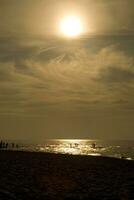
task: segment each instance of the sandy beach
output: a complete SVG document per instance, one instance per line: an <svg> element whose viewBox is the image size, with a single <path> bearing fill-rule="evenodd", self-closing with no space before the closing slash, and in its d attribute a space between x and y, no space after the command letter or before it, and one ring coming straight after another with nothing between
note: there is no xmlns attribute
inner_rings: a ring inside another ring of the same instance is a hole
<svg viewBox="0 0 134 200"><path fill-rule="evenodd" d="M70 200L68 199L75 200L99 200L103 199L108 200L134 200L134 161L130 161L121 159L110 158L89 156L78 156L66 155L52 154L40 153L22 152L4 151L0 151L0 200L8 200L12 199L21 200L34 200L38 199L59 200Z"/></svg>

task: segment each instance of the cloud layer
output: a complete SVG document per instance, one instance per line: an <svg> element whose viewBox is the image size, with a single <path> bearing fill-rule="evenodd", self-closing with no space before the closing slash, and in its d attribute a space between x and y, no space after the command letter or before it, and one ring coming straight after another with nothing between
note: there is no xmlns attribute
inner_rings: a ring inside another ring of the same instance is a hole
<svg viewBox="0 0 134 200"><path fill-rule="evenodd" d="M132 92L134 88L134 63L133 56L128 54L122 50L121 50L119 45L113 44L106 46L104 45L95 51L90 48L90 39L87 39L85 43L89 43L89 47L82 47L85 41L68 43L68 41L56 41L51 44L41 45L20 45L21 41L16 41L16 45L12 45L10 40L8 42L9 46L3 45L3 49L1 49L0 68L0 83L1 81L0 90L1 110L7 112L8 108L14 113L25 111L30 113L31 111L37 114L42 113L43 107L51 110L52 108L57 109L80 109L84 107L88 109L95 107L107 106L112 107L119 106L126 109L131 106L133 107L133 103L134 97Z"/></svg>

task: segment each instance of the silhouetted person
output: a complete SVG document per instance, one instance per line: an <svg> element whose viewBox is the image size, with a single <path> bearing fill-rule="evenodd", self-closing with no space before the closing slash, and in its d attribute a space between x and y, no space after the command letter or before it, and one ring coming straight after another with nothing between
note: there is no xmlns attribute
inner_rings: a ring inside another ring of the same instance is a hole
<svg viewBox="0 0 134 200"><path fill-rule="evenodd" d="M77 143L75 143L75 147L78 147L79 144Z"/></svg>
<svg viewBox="0 0 134 200"><path fill-rule="evenodd" d="M8 143L6 143L5 146L6 150L8 147Z"/></svg>
<svg viewBox="0 0 134 200"><path fill-rule="evenodd" d="M2 139L0 142L0 149L2 149L3 143Z"/></svg>
<svg viewBox="0 0 134 200"><path fill-rule="evenodd" d="M15 146L14 142L13 144L12 142L12 148L16 147Z"/></svg>
<svg viewBox="0 0 134 200"><path fill-rule="evenodd" d="M5 146L5 142L2 143L2 147L4 150Z"/></svg>
<svg viewBox="0 0 134 200"><path fill-rule="evenodd" d="M92 148L95 149L96 148L96 144L94 143L92 143Z"/></svg>
<svg viewBox="0 0 134 200"><path fill-rule="evenodd" d="M70 144L70 148L73 148L73 146L71 142Z"/></svg>

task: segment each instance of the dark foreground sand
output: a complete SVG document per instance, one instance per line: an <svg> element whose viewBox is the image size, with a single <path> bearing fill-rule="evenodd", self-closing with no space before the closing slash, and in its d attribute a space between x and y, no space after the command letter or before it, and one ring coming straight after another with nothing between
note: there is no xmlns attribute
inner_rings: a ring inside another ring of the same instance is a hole
<svg viewBox="0 0 134 200"><path fill-rule="evenodd" d="M110 200L134 200L134 161L130 161L111 158L96 157L88 156L77 156L59 155L40 153L17 152L1 151L0 154L0 200L8 200L12 199L21 200L34 200L38 199L43 200L63 200L61 199L70 200L103 200L101 199Z"/></svg>

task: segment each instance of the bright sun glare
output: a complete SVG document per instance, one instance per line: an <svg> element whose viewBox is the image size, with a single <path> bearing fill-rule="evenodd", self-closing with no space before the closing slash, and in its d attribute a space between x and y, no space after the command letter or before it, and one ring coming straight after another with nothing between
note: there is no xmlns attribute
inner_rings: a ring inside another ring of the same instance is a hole
<svg viewBox="0 0 134 200"><path fill-rule="evenodd" d="M79 18L74 16L67 16L69 17L65 17L61 22L60 24L60 28L61 32L65 35L63 36L72 37L76 37L80 35L83 31L82 23L81 22Z"/></svg>

